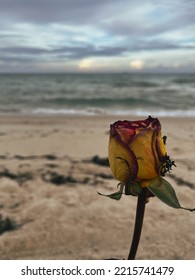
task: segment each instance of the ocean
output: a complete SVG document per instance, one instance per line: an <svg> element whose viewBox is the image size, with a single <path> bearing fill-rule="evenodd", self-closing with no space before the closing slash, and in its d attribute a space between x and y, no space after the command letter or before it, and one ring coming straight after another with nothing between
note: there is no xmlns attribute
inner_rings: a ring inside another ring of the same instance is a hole
<svg viewBox="0 0 195 280"><path fill-rule="evenodd" d="M0 114L58 115L130 115L143 116L147 117L148 115L157 116L195 117L195 74L133 74L129 73L111 74L83 74L0 74Z"/></svg>

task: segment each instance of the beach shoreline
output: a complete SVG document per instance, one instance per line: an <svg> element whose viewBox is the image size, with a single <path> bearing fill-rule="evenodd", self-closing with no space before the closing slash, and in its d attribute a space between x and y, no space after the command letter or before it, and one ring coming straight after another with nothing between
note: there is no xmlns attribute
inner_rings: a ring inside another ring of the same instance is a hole
<svg viewBox="0 0 195 280"><path fill-rule="evenodd" d="M119 119L137 120L143 118L135 116L36 116L27 115L23 116L5 115L0 117L0 212L4 220L7 216L12 222L13 230L5 230L0 236L0 259L86 259L127 258L133 227L136 203L136 199L132 197L122 197L121 201L117 202L98 195L97 191L108 194L115 191L118 183L113 177L109 167L94 161L94 155L106 160L107 154L110 124ZM145 221L140 245L137 256L138 259L195 259L194 214L186 211L173 209L165 205L156 198L152 198L147 205ZM173 185L183 206L194 208L195 184L195 156L194 151L195 135L194 118L184 118L164 117L159 119L162 125L162 133L167 136L167 151L177 166L167 178Z"/></svg>

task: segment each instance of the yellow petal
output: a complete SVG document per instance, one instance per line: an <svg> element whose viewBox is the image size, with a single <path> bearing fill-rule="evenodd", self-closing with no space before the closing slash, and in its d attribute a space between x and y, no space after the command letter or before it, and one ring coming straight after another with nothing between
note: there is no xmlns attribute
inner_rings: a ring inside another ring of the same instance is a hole
<svg viewBox="0 0 195 280"><path fill-rule="evenodd" d="M137 178L138 180L151 179L156 177L159 175L156 169L156 159L155 154L153 148L153 141L154 141L153 137L154 131L152 128L147 128L149 129L144 129L138 133L130 144L129 143L130 148L134 153L137 159L138 165L138 171Z"/></svg>
<svg viewBox="0 0 195 280"><path fill-rule="evenodd" d="M126 184L127 181L130 180L134 173L136 168L135 157L129 149L125 144L119 141L118 141L113 137L111 137L109 143L108 156L111 169L116 179L118 179L122 184Z"/></svg>
<svg viewBox="0 0 195 280"><path fill-rule="evenodd" d="M166 155L166 149L162 139L162 136L160 130L159 133L157 135L157 150L159 158L160 160L161 158L161 157Z"/></svg>

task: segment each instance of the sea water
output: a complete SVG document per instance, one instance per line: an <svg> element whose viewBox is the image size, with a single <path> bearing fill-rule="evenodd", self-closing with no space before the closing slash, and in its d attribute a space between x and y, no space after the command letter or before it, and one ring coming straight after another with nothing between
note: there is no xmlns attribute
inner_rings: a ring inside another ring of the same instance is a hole
<svg viewBox="0 0 195 280"><path fill-rule="evenodd" d="M195 117L195 74L140 74L122 73L86 74L82 73L78 74L0 74L0 114L21 114L44 115L53 115L57 114L70 115L127 115L146 116L150 115L155 116L172 116Z"/></svg>

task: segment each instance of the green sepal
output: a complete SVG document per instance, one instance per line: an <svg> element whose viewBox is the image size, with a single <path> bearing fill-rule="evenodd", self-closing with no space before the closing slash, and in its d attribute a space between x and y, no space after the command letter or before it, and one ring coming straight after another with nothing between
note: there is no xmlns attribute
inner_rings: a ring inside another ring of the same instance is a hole
<svg viewBox="0 0 195 280"><path fill-rule="evenodd" d="M140 183L136 182L128 182L125 186L125 194L127 195L138 196L142 190Z"/></svg>
<svg viewBox="0 0 195 280"><path fill-rule="evenodd" d="M177 209L182 208L179 202L174 189L171 185L171 184L161 177L158 177L150 181L149 185L147 188L157 197L163 202L169 206Z"/></svg>
<svg viewBox="0 0 195 280"><path fill-rule="evenodd" d="M98 193L98 194L103 196L108 197L115 200L120 200L122 196L123 192L124 185L120 184L120 186L119 191L108 195L105 195L99 192Z"/></svg>

